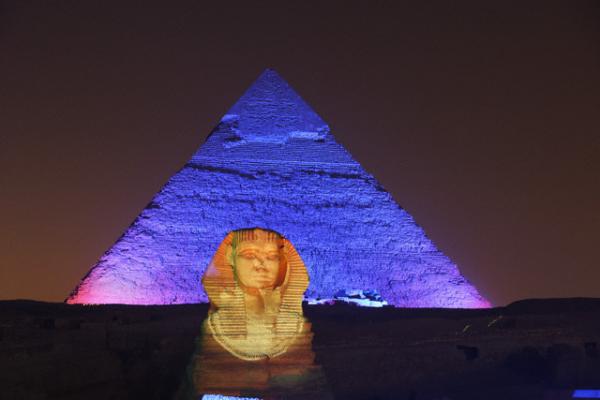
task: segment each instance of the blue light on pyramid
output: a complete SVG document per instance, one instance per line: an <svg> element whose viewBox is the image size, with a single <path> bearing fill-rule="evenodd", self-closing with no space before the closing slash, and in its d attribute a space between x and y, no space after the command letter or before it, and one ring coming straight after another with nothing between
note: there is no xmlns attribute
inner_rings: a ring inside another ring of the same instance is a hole
<svg viewBox="0 0 600 400"><path fill-rule="evenodd" d="M489 307L488 303L460 273L456 265L437 248L407 212L398 205L387 191L335 139L327 125L276 72L267 69L226 114L187 164L171 178L121 237L96 264L66 300L70 303L174 304L208 302L200 281L203 274L221 241L233 230L258 227L279 232L292 242L308 269L310 284L305 296L309 299L327 299L342 291L370 291L378 293L388 304L399 307L451 307L470 308Z"/></svg>

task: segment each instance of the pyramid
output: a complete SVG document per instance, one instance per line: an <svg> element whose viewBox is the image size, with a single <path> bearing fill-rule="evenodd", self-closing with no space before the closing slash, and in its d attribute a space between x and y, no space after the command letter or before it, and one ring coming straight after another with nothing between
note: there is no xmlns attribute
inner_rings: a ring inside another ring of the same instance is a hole
<svg viewBox="0 0 600 400"><path fill-rule="evenodd" d="M304 296L309 299L331 298L340 291L369 290L378 292L389 304L400 307L444 307L467 308L488 307L488 303L460 273L456 265L440 252L408 213L397 204L391 196L334 138L327 125L274 70L266 70L224 116L189 162L168 181L120 238L100 259L68 297L67 303L102 304L169 304L209 302L200 281L217 248L229 232L237 229L258 227L279 232L293 244L304 262L309 273L310 285Z"/></svg>

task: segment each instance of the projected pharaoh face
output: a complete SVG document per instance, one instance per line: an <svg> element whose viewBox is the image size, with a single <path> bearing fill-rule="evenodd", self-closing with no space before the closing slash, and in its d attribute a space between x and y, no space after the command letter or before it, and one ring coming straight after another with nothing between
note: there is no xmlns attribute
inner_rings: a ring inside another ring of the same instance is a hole
<svg viewBox="0 0 600 400"><path fill-rule="evenodd" d="M238 230L229 233L218 248L202 280L211 304L194 357L191 362L189 378L184 381L190 385L195 399L204 394L217 394L221 396L237 396L256 398L288 398L291 392L299 398L315 398L313 394L327 391L325 378L319 366L314 363L311 326L302 314L302 301L304 292L308 286L308 274L301 258L288 240L274 231L255 228Z"/></svg>
<svg viewBox="0 0 600 400"><path fill-rule="evenodd" d="M205 328L205 337L213 339L223 349L242 360L253 361L280 356L288 351L302 333L305 325L301 304L304 292L309 284L305 266L290 242L274 231L256 228L239 230L229 233L218 249L203 278L203 284L211 302L211 307Z"/></svg>
<svg viewBox="0 0 600 400"><path fill-rule="evenodd" d="M267 233L261 235L257 235L255 239L239 242L235 249L232 249L232 262L237 280L240 285L247 289L272 289L276 286L276 282L281 270L285 269L285 264L281 265L280 262L283 257L280 247L277 240L270 241L266 239Z"/></svg>

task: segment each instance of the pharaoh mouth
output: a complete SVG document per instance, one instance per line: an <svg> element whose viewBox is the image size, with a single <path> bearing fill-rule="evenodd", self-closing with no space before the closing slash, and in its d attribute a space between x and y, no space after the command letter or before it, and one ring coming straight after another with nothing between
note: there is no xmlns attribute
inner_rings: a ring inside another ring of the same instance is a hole
<svg viewBox="0 0 600 400"><path fill-rule="evenodd" d="M272 279L272 276L268 275L258 275L254 277L257 279Z"/></svg>
<svg viewBox="0 0 600 400"><path fill-rule="evenodd" d="M273 280L273 277L269 275L265 274L259 274L254 276L254 279L258 281L265 282L269 282Z"/></svg>

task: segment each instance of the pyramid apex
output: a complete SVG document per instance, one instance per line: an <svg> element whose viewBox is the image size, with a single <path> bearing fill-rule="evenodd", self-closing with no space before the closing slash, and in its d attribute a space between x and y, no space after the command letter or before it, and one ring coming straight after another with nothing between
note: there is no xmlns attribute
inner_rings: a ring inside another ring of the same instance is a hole
<svg viewBox="0 0 600 400"><path fill-rule="evenodd" d="M325 135L329 130L328 126L318 115L274 69L266 68L225 115L221 121L228 121L237 120L237 126L240 136L249 141L256 139L263 141L270 138L276 140L283 139L296 134Z"/></svg>

